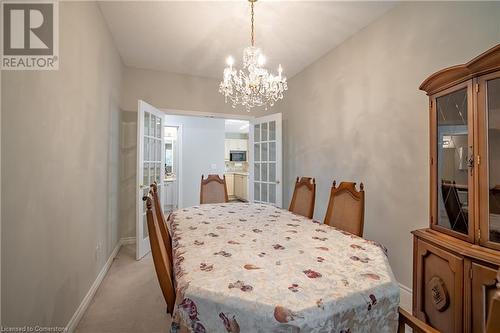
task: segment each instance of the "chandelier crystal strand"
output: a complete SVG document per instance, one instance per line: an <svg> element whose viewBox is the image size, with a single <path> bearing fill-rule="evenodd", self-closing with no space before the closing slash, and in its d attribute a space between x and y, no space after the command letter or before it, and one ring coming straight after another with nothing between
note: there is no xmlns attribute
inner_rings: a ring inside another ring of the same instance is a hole
<svg viewBox="0 0 500 333"><path fill-rule="evenodd" d="M244 106L248 112L253 107L264 107L266 111L275 104L278 100L283 99L284 92L288 89L286 80L281 65L279 65L277 75L270 74L263 66L265 62L265 58L260 49L255 47L254 30L254 3L258 0L248 0L251 4L251 46L244 49L243 54L243 69L237 70L233 69L234 59L229 56L226 61L228 66L224 69L223 76L223 81L220 83L219 92L225 96L226 104L229 100L234 108L238 105Z"/></svg>

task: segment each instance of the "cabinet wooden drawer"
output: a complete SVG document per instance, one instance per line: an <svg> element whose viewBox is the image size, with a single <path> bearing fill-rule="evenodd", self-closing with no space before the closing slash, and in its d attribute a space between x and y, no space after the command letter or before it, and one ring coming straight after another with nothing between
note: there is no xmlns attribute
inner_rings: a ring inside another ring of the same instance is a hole
<svg viewBox="0 0 500 333"><path fill-rule="evenodd" d="M471 296L469 299L471 300L472 330L473 333L483 333L485 330L485 326L491 299L495 290L497 268L492 268L472 261L470 274Z"/></svg>
<svg viewBox="0 0 500 333"><path fill-rule="evenodd" d="M416 306L414 310L416 316L420 319L428 323L435 328L444 333L461 333L463 326L463 306L462 302L463 298L463 258L417 238L415 252L415 278Z"/></svg>

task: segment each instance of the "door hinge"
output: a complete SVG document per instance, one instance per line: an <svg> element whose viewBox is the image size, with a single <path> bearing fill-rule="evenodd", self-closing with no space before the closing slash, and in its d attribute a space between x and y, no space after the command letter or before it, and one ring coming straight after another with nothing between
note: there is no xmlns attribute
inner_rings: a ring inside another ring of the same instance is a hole
<svg viewBox="0 0 500 333"><path fill-rule="evenodd" d="M477 240L477 242L480 242L481 238L481 229L478 229Z"/></svg>
<svg viewBox="0 0 500 333"><path fill-rule="evenodd" d="M430 223L433 224L433 216L430 216Z"/></svg>
<svg viewBox="0 0 500 333"><path fill-rule="evenodd" d="M475 85L475 92L478 93L479 91L479 85L477 82Z"/></svg>
<svg viewBox="0 0 500 333"><path fill-rule="evenodd" d="M433 108L432 107L433 102L431 98L429 101L429 109Z"/></svg>
<svg viewBox="0 0 500 333"><path fill-rule="evenodd" d="M433 165L434 163L433 157L431 157L430 160L430 164Z"/></svg>
<svg viewBox="0 0 500 333"><path fill-rule="evenodd" d="M481 159L480 155L477 155L477 164L479 167Z"/></svg>

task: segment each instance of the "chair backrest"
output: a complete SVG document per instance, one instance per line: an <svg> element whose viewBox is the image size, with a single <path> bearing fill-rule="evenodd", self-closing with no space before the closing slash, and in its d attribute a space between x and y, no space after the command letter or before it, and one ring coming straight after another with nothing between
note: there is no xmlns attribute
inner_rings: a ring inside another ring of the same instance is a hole
<svg viewBox="0 0 500 333"><path fill-rule="evenodd" d="M356 191L356 183L350 182L341 182L337 188L335 180L331 189L329 202L324 222L326 224L348 232L355 235L362 237L364 225L364 216L365 196L363 183L360 184L360 191Z"/></svg>
<svg viewBox="0 0 500 333"><path fill-rule="evenodd" d="M406 325L407 325L412 329L414 333L439 333L439 331L433 328L424 322L417 318L411 315L410 313L399 307L398 333L405 333Z"/></svg>
<svg viewBox="0 0 500 333"><path fill-rule="evenodd" d="M448 216L452 230L464 233L468 233L468 218L467 214L463 211L459 196L457 191L455 182L445 180L441 180L441 186L442 196L446 212Z"/></svg>
<svg viewBox="0 0 500 333"><path fill-rule="evenodd" d="M293 194L289 209L293 213L304 216L308 218L312 218L314 213L315 199L316 186L314 178L306 177L300 177L302 178L297 177Z"/></svg>
<svg viewBox="0 0 500 333"><path fill-rule="evenodd" d="M208 175L205 180L203 175L201 176L200 197L200 204L220 203L224 203L228 202L228 197L225 176L221 179L218 175Z"/></svg>
<svg viewBox="0 0 500 333"><path fill-rule="evenodd" d="M175 290L173 282L173 272L171 269L172 265L167 254L165 243L162 238L152 196L152 190L148 195L142 198L146 203L146 212L149 237L153 259L154 264L158 280L165 300L167 304L167 312L171 314L173 310L175 301Z"/></svg>
<svg viewBox="0 0 500 333"><path fill-rule="evenodd" d="M490 301L489 310L486 326L486 333L495 333L500 332L500 268L497 273L496 284L496 290Z"/></svg>
<svg viewBox="0 0 500 333"><path fill-rule="evenodd" d="M174 262L173 261L172 248L172 244L171 239L166 223L165 216L162 209L158 192L158 187L155 181L150 187L152 191L152 195L156 213L157 219L159 223L160 232L166 248L167 254L169 258L170 263Z"/></svg>

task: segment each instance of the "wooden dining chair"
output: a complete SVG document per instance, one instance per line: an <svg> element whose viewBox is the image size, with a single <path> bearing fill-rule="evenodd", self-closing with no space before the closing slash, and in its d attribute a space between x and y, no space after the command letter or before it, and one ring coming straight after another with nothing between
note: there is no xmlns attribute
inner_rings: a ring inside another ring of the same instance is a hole
<svg viewBox="0 0 500 333"><path fill-rule="evenodd" d="M165 245L165 246L171 265L173 261L172 250L172 243L170 235L168 230L164 213L162 208L161 203L158 192L158 187L156 182L150 185L151 190L156 213L159 224L160 232Z"/></svg>
<svg viewBox="0 0 500 333"><path fill-rule="evenodd" d="M406 326L408 326L412 329L414 333L439 333L439 331L433 328L424 322L419 319L415 317L405 310L399 306L399 313L398 328L397 333L405 333Z"/></svg>
<svg viewBox="0 0 500 333"><path fill-rule="evenodd" d="M147 223L153 261L158 280L165 300L167 304L167 312L172 314L175 302L175 290L173 280L172 264L169 259L165 245L165 243L162 237L154 203L153 202L152 190L148 195L143 197L143 200L146 201L146 209Z"/></svg>
<svg viewBox="0 0 500 333"><path fill-rule="evenodd" d="M364 216L365 196L363 183L360 184L360 191L356 191L356 183L350 182L341 182L337 188L334 180L331 190L329 202L324 222L326 224L348 232L355 235L362 237L364 225Z"/></svg>
<svg viewBox="0 0 500 333"><path fill-rule="evenodd" d="M297 177L293 194L289 209L293 213L304 216L310 219L313 217L315 202L315 198L316 186L314 178L306 177L300 177L302 178Z"/></svg>
<svg viewBox="0 0 500 333"><path fill-rule="evenodd" d="M210 174L205 180L203 175L201 176L200 197L200 204L221 203L225 203L229 201L228 196L225 175L222 179L217 175Z"/></svg>

